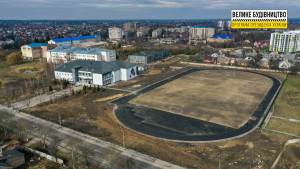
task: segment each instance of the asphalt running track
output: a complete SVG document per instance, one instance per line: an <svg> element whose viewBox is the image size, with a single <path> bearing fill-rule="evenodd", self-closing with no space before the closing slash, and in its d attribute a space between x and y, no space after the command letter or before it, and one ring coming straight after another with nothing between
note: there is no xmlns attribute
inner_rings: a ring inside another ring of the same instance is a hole
<svg viewBox="0 0 300 169"><path fill-rule="evenodd" d="M243 72L248 72L258 74L269 78L274 81L272 86L256 110L246 124L241 127L236 129L205 121L175 114L160 110L134 105L127 102L143 93L150 91L169 82L196 71L215 70L220 70L218 69L198 69L194 68L159 82L133 93L112 101L111 103L115 104L116 108L114 112L117 119L127 127L143 134L159 138L177 141L200 142L214 141L237 137L249 132L258 126L259 123L268 107L281 85L281 82L277 79L271 76L264 74L255 72L245 71ZM244 71L242 70L230 70L232 71Z"/></svg>

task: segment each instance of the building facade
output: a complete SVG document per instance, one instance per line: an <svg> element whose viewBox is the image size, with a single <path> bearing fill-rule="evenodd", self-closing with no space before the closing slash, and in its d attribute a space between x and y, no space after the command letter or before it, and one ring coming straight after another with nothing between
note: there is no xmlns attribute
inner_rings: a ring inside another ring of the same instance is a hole
<svg viewBox="0 0 300 169"><path fill-rule="evenodd" d="M136 54L130 55L128 56L129 62L138 63L150 63L159 60L161 60L165 57L169 56L170 54L169 50L154 50L150 51L144 51Z"/></svg>
<svg viewBox="0 0 300 169"><path fill-rule="evenodd" d="M108 62L104 61L77 60L76 60L59 66L55 70L55 78L59 80L66 80L72 83L90 84L103 86L120 81L127 81L138 76L138 67L136 64L123 61L112 61Z"/></svg>
<svg viewBox="0 0 300 169"><path fill-rule="evenodd" d="M118 40L123 39L123 33L122 29L117 27L112 27L114 28L109 28L109 39L117 39Z"/></svg>
<svg viewBox="0 0 300 169"><path fill-rule="evenodd" d="M100 35L92 35L88 36L73 37L57 39L53 39L47 42L50 44L55 44L59 46L70 46L75 45L86 42L100 42L101 40L101 39Z"/></svg>
<svg viewBox="0 0 300 169"><path fill-rule="evenodd" d="M66 63L70 61L77 60L84 60L103 61L112 61L116 60L116 52L113 50L101 49L97 48L93 49L80 47L73 48L73 47L64 46L60 46L52 50L47 51L47 60L48 62L57 63Z"/></svg>
<svg viewBox="0 0 300 169"><path fill-rule="evenodd" d="M205 27L197 26L195 27L190 27L189 34L190 32L190 38L193 40L205 40L210 37L214 36L215 32L215 28L211 27Z"/></svg>
<svg viewBox="0 0 300 169"><path fill-rule="evenodd" d="M54 44L40 43L32 43L30 44L21 46L21 48L22 56L26 59L30 59L43 58L41 57L45 58L47 57L46 52L49 50L51 50L58 46Z"/></svg>
<svg viewBox="0 0 300 169"><path fill-rule="evenodd" d="M137 31L137 35L135 36L139 37L143 37L146 36L149 32L150 29L148 28L141 28L143 29L138 29Z"/></svg>
<svg viewBox="0 0 300 169"><path fill-rule="evenodd" d="M287 53L296 52L300 51L300 30L296 31L290 31L281 33L275 32L277 33L272 33L270 39L270 45L269 50L272 51L282 52Z"/></svg>
<svg viewBox="0 0 300 169"><path fill-rule="evenodd" d="M157 38L161 36L162 34L162 29L156 29L152 31L152 38Z"/></svg>
<svg viewBox="0 0 300 169"><path fill-rule="evenodd" d="M233 37L229 35L214 35L214 36L207 38L207 42L214 43L222 43L229 42L233 41Z"/></svg>

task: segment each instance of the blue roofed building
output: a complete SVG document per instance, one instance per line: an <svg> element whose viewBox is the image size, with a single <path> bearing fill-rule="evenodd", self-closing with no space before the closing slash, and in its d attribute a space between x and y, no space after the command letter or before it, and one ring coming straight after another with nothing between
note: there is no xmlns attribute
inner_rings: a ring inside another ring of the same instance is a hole
<svg viewBox="0 0 300 169"><path fill-rule="evenodd" d="M233 41L233 37L230 35L225 34L223 35L215 35L211 37L207 38L207 42L214 43L222 43L229 42Z"/></svg>
<svg viewBox="0 0 300 169"><path fill-rule="evenodd" d="M103 61L115 61L116 59L116 52L113 50L104 49L96 48L91 49L91 48L76 47L62 46L58 46L58 47L52 50L47 51L47 60L48 62L57 63L66 63L70 61L77 60L84 60Z"/></svg>
<svg viewBox="0 0 300 169"><path fill-rule="evenodd" d="M50 44L55 44L59 46L70 46L75 45L86 42L97 42L101 41L101 39L100 35L92 35L88 36L73 37L57 39L53 39L47 42Z"/></svg>
<svg viewBox="0 0 300 169"><path fill-rule="evenodd" d="M22 56L26 59L31 59L42 58L46 58L46 52L49 50L53 49L58 46L54 44L42 43L32 43L30 44L21 46L21 48Z"/></svg>

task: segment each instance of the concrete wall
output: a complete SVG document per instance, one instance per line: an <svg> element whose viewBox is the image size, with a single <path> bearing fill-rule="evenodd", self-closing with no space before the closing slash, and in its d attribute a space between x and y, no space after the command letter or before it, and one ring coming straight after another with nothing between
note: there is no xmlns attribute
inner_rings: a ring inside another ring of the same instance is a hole
<svg viewBox="0 0 300 169"><path fill-rule="evenodd" d="M55 71L55 78L61 80L67 80L71 82L73 82L73 80L72 73L67 72L63 72Z"/></svg>
<svg viewBox="0 0 300 169"><path fill-rule="evenodd" d="M93 84L97 85L101 85L102 87L103 83L102 74L99 74L93 73L92 77L93 75Z"/></svg>

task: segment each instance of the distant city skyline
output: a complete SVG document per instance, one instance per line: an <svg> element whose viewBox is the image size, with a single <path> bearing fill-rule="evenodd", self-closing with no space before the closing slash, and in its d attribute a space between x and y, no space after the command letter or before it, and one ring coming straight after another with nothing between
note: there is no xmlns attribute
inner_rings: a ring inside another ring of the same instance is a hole
<svg viewBox="0 0 300 169"><path fill-rule="evenodd" d="M0 1L0 20L83 20L120 20L127 19L131 20L142 19L220 19L230 18L230 9L288 9L288 18L300 18L299 12L300 0L218 0L155 0L10 0L8 1Z"/></svg>

